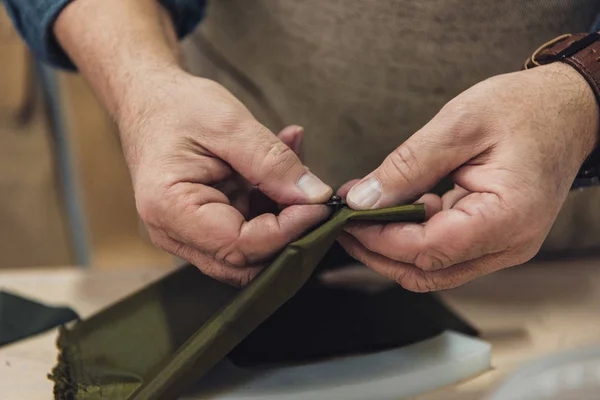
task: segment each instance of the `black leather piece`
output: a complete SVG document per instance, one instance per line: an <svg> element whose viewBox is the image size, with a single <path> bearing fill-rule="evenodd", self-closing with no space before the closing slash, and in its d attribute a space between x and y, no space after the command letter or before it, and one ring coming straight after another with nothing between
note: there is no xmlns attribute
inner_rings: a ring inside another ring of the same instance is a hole
<svg viewBox="0 0 600 400"><path fill-rule="evenodd" d="M473 336L478 334L474 328L451 311L433 294L413 293L395 285L379 293L371 294L352 289L328 287L314 280L302 288L299 292L239 344L227 357L238 367L257 367L282 364L310 362L328 358L376 351L409 345L436 336L447 329Z"/></svg>
<svg viewBox="0 0 600 400"><path fill-rule="evenodd" d="M0 291L0 346L8 344L48 330L78 318L77 314L69 308L48 306L4 291Z"/></svg>

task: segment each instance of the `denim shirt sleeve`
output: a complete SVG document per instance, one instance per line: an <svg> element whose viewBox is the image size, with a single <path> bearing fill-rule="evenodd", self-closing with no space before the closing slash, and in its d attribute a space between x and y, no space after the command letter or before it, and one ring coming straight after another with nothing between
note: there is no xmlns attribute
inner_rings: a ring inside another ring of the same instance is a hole
<svg viewBox="0 0 600 400"><path fill-rule="evenodd" d="M75 70L76 68L67 55L57 42L52 30L54 22L60 13L72 0L2 0L9 15L18 31L35 55L41 60L54 66L66 69ZM158 0L172 17L178 37L182 38L193 30L203 17L207 0Z"/></svg>

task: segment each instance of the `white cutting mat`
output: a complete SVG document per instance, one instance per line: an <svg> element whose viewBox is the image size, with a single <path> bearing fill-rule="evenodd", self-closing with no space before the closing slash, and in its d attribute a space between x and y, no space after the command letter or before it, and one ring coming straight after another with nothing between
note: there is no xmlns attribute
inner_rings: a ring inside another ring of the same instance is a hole
<svg viewBox="0 0 600 400"><path fill-rule="evenodd" d="M330 360L311 364L259 370L239 369L226 360L221 363L207 375L193 392L180 398L180 400L255 400L259 399L298 400L364 399L377 400L391 399L396 400L419 394L472 377L490 368L491 345L484 341L453 332L445 332L439 336L410 346L369 354Z"/></svg>

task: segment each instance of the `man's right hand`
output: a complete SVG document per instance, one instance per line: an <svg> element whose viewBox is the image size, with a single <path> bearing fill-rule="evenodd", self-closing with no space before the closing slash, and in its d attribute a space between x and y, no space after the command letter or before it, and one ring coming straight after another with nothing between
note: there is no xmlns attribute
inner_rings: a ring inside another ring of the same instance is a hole
<svg viewBox="0 0 600 400"><path fill-rule="evenodd" d="M132 177L138 210L149 230L152 241L160 247L193 263L205 273L226 282L243 286L257 273L262 263L327 216L329 212L326 206L317 204L326 202L333 191L307 170L291 147L298 148L301 132L299 127L289 127L280 133L280 139L255 120L249 111L232 95L217 83L187 74L180 66L178 43L170 17L156 0L79 0L71 3L61 12L53 29L59 42L94 89L96 94L117 122L125 155ZM256 207L250 192L253 187L276 203L290 206L277 213L264 213L264 206Z"/></svg>
<svg viewBox="0 0 600 400"><path fill-rule="evenodd" d="M308 205L326 202L333 190L306 169L293 149L299 149L303 128L291 126L283 130L278 137L256 121L248 110L224 88L215 82L174 71L171 76L161 76L152 92L130 92L125 100L126 112L119 112L118 122L126 158L131 171L138 210L148 229L153 242L163 249L193 263L205 273L223 281L244 286L259 270L259 265L327 216L329 211L322 205ZM278 214L271 213L257 214L256 207L265 208L252 202L250 194L254 187L278 204L289 205Z"/></svg>

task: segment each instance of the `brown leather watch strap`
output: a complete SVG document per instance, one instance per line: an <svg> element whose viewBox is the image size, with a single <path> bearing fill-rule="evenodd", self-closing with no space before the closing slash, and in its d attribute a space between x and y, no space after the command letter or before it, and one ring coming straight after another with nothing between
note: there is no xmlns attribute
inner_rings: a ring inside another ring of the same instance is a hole
<svg viewBox="0 0 600 400"><path fill-rule="evenodd" d="M528 69L537 66L559 61L570 65L574 68L584 77L591 87L600 105L600 33L581 33L579 34L568 34L560 36L539 47L525 63L524 69Z"/></svg>

